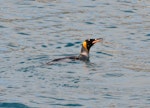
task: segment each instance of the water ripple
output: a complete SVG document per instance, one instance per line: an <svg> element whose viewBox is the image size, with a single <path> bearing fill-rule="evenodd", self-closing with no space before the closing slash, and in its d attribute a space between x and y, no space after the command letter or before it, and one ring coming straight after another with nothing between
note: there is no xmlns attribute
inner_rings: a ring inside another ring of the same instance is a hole
<svg viewBox="0 0 150 108"><path fill-rule="evenodd" d="M0 25L0 28L7 28L4 26Z"/></svg>
<svg viewBox="0 0 150 108"><path fill-rule="evenodd" d="M18 34L25 35L29 35L31 34L20 32Z"/></svg>
<svg viewBox="0 0 150 108"><path fill-rule="evenodd" d="M53 105L60 106L73 107L79 107L84 105L81 104L50 104Z"/></svg>
<svg viewBox="0 0 150 108"><path fill-rule="evenodd" d="M72 43L66 43L68 44L64 46L67 47L71 47L75 45Z"/></svg>
<svg viewBox="0 0 150 108"><path fill-rule="evenodd" d="M150 36L150 34L146 34L146 36Z"/></svg>
<svg viewBox="0 0 150 108"><path fill-rule="evenodd" d="M0 107L3 108L31 108L21 103L0 103Z"/></svg>

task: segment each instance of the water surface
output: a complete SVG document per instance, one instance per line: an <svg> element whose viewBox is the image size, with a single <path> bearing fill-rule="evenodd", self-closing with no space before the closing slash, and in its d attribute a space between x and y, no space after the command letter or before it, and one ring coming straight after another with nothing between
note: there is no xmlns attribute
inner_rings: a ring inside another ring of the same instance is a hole
<svg viewBox="0 0 150 108"><path fill-rule="evenodd" d="M64 0L66 1L58 0L27 0L23 1L17 0L14 1L10 0L0 0L1 7L0 8L0 63L1 61L0 70L0 107L7 108L70 108L74 107L81 108L125 108L129 107L136 108L146 108L150 107L150 84L149 86L150 78L150 30L150 4L149 0L116 0L112 1L100 0ZM88 38L104 38L104 42L94 45L90 53L90 62L86 63L81 61L68 61L68 60L56 63L52 65L46 65L46 63L56 58L79 54L82 41Z"/></svg>

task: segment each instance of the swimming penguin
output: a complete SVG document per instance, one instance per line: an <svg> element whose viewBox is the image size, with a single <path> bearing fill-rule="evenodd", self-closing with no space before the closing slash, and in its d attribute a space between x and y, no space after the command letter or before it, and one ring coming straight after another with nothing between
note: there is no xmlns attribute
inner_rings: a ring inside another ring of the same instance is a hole
<svg viewBox="0 0 150 108"><path fill-rule="evenodd" d="M79 55L80 56L72 56L61 58L55 59L50 62L46 63L48 64L52 64L50 63L55 62L66 59L76 60L89 61L89 55L90 49L94 44L98 42L102 42L103 40L103 38L98 38L96 39L86 39L82 44L81 51Z"/></svg>

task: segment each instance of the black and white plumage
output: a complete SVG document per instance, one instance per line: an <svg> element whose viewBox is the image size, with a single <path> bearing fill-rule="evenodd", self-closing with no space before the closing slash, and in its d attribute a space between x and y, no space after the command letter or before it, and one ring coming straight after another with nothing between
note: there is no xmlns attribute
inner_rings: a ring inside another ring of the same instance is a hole
<svg viewBox="0 0 150 108"><path fill-rule="evenodd" d="M61 58L55 59L50 62L46 63L48 64L52 64L50 63L55 62L66 59L76 60L89 61L89 55L90 49L94 44L98 42L102 42L103 40L103 38L100 38L96 39L89 39L85 40L82 44L81 51L79 55L80 56L73 56Z"/></svg>

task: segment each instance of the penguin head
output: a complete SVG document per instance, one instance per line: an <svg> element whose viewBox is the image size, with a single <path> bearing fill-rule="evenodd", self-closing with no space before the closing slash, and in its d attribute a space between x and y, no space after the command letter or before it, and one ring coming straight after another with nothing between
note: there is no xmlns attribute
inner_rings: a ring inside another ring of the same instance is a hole
<svg viewBox="0 0 150 108"><path fill-rule="evenodd" d="M96 39L87 39L82 43L82 47L88 52L90 51L90 49L94 44L98 42L102 42L103 40L103 38L100 38Z"/></svg>

